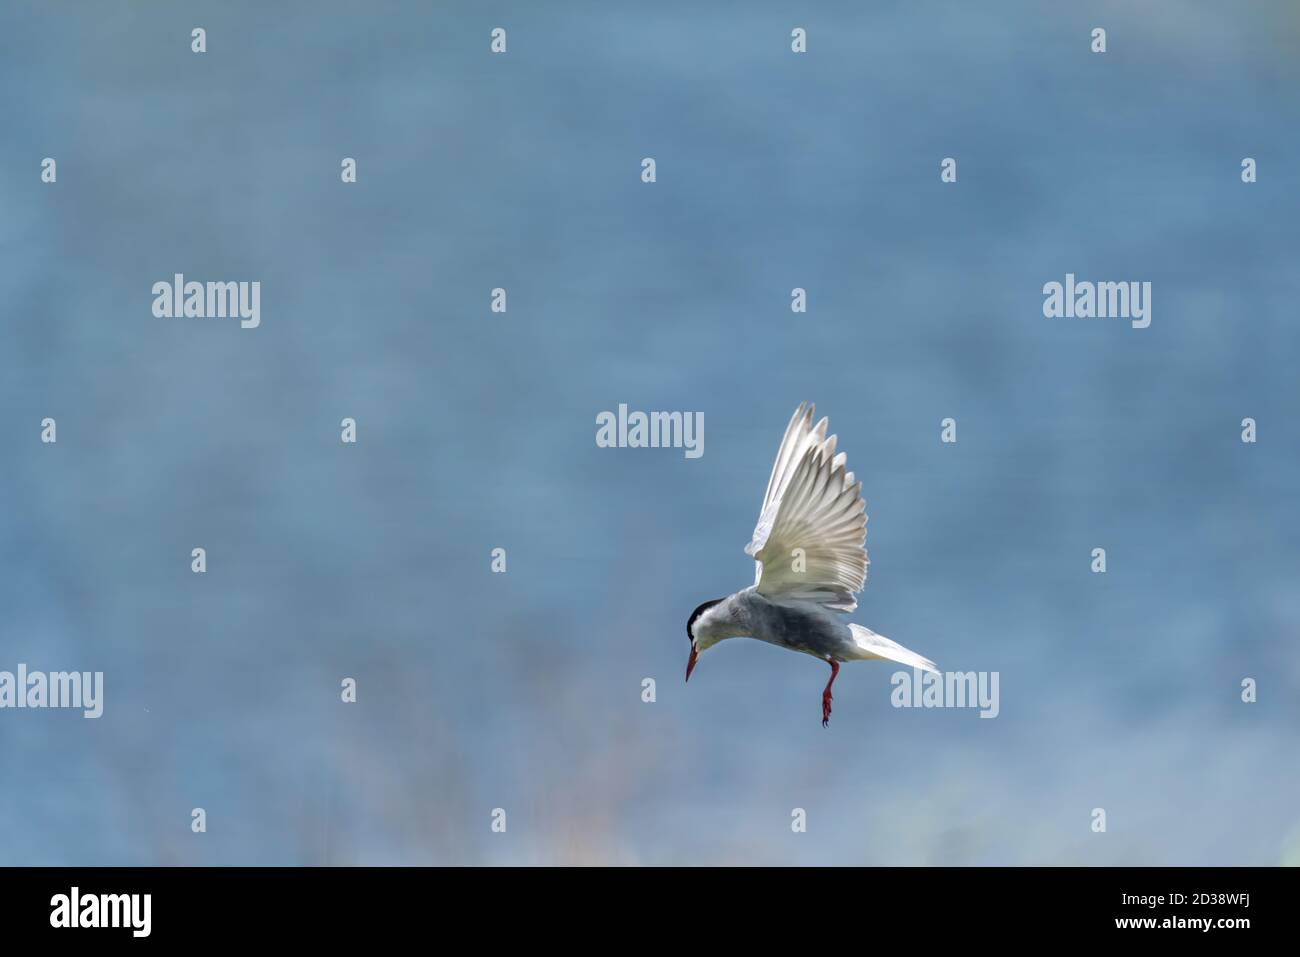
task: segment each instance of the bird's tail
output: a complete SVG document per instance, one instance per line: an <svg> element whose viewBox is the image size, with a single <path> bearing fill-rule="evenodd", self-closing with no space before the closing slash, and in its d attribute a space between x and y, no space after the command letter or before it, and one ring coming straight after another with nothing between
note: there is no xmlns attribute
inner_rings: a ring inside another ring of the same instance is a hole
<svg viewBox="0 0 1300 957"><path fill-rule="evenodd" d="M910 667L932 672L940 673L934 662L867 628L856 624L849 624L853 639L862 659L876 659L893 661Z"/></svg>

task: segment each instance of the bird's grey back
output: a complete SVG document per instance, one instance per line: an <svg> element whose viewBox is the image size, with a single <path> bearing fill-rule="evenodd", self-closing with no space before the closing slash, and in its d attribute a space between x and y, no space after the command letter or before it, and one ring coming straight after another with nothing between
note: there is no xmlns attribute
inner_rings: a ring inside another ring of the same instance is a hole
<svg viewBox="0 0 1300 957"><path fill-rule="evenodd" d="M839 660L848 660L858 657L857 648L847 623L842 617L815 604L806 602L780 603L770 601L750 587L733 596L736 611L748 628L748 634L755 639L823 659L833 657Z"/></svg>

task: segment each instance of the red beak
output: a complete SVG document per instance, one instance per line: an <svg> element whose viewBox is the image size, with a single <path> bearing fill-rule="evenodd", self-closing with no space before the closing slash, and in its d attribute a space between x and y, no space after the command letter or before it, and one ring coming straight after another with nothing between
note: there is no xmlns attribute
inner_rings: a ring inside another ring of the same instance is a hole
<svg viewBox="0 0 1300 957"><path fill-rule="evenodd" d="M688 682L692 672L698 660L698 652L694 646L692 647L686 672L686 681Z"/></svg>

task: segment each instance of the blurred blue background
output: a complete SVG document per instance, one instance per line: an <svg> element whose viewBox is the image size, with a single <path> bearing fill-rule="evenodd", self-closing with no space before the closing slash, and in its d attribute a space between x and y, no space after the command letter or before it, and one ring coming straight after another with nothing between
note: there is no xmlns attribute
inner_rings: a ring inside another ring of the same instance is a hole
<svg viewBox="0 0 1300 957"><path fill-rule="evenodd" d="M0 440L0 669L103 670L105 713L0 711L0 864L832 863L837 864L1270 864L1300 861L1300 589L1296 223L1300 212L1300 9L1290 2L720 4L115 2L89 5L24 2L0 9ZM752 641L715 648L683 686L690 609L752 582L748 541L783 427L802 399L828 414L868 499L871 575L854 619L954 669L1001 672L1001 716L891 708L890 664L854 664L840 674L830 729L819 724L825 665ZM1153 282L1153 325L1043 318L1042 285L1065 276ZM194 280L260 280L263 325L153 318L151 284L179 272ZM618 407L703 412L706 454L596 447L595 414ZM958 183L940 184L939 161L958 158ZM342 157L358 159L359 183L340 183ZM508 54L487 51L495 26L508 29ZM39 443L43 417L58 419L58 444ZM355 447L338 441L344 415L360 426ZM508 549L508 573L490 573L490 549ZM1108 29L1108 53L1089 52L1092 27ZM789 52L793 27L808 29L808 54ZM1108 549L1108 574L1089 572L1093 547ZM506 315L487 309L495 286L509 290ZM793 287L808 289L808 314L790 313ZM340 703L343 677L358 679L358 704ZM1259 183L1239 181L1244 156L1258 159ZM1239 441L1244 416L1259 421L1258 444ZM190 833L190 808L207 810L208 833ZM194 546L208 549L208 573L189 572ZM958 420L958 444L938 441L945 416ZM57 185L39 182L45 156L58 159ZM190 52L192 27L207 28L208 53ZM1245 676L1259 680L1258 703L1239 701ZM492 808L507 809L508 833L490 832ZM645 156L658 160L658 183L639 181ZM793 807L807 809L808 833L791 833ZM1106 808L1108 832L1091 832L1092 808ZM658 701L641 702L642 678L658 680Z"/></svg>

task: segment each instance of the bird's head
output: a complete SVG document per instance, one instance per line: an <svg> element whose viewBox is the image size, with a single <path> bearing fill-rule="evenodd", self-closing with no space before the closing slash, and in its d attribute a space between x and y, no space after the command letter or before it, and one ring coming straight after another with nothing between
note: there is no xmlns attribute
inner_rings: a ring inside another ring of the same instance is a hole
<svg viewBox="0 0 1300 957"><path fill-rule="evenodd" d="M723 598L704 602L695 609L688 620L687 629L688 637L691 642L691 649L686 674L686 680L688 681L700 654L719 640L711 635L706 627L705 613L710 609L720 604Z"/></svg>

